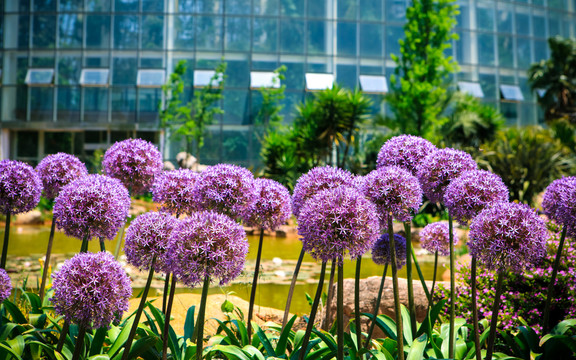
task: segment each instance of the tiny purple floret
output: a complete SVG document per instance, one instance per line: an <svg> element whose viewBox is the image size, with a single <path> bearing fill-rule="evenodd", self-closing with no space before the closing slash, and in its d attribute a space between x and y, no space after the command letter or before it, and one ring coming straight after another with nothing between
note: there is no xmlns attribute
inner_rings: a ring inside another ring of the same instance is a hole
<svg viewBox="0 0 576 360"><path fill-rule="evenodd" d="M285 223L290 217L292 213L291 197L287 188L274 180L262 178L258 178L253 182L256 190L257 196L256 200L247 209L245 220L246 225L260 228L268 230L274 230Z"/></svg>
<svg viewBox="0 0 576 360"><path fill-rule="evenodd" d="M450 252L449 225L447 222L437 222L426 225L419 233L421 247L433 254L437 251L441 255L448 256ZM455 246L458 242L457 232L453 228L453 242Z"/></svg>
<svg viewBox="0 0 576 360"><path fill-rule="evenodd" d="M47 156L37 165L36 170L42 181L44 189L44 196L49 199L54 199L58 194L62 187L70 183L70 182L88 174L85 164L76 157L69 154L59 152L61 153L52 154Z"/></svg>
<svg viewBox="0 0 576 360"><path fill-rule="evenodd" d="M389 166L398 166L409 171L412 175L416 176L419 165L423 159L431 153L437 150L436 146L426 139L417 136L409 135L401 135L392 138L385 142L378 153L377 162L377 168Z"/></svg>
<svg viewBox="0 0 576 360"><path fill-rule="evenodd" d="M0 210L2 214L17 214L27 212L33 209L39 203L42 190L42 183L38 175L30 165L19 161L3 160L0 163Z"/></svg>
<svg viewBox="0 0 576 360"><path fill-rule="evenodd" d="M388 233L383 233L378 239L375 243L372 248L372 258L375 263L381 265L391 264L390 243L390 238ZM398 270L402 268L406 263L407 252L406 247L406 240L402 235L394 234L396 265Z"/></svg>
<svg viewBox="0 0 576 360"><path fill-rule="evenodd" d="M153 201L160 203L162 211L166 211L174 215L190 214L195 211L197 206L192 193L199 174L189 169L177 169L179 170L164 171L156 176L152 187Z"/></svg>
<svg viewBox="0 0 576 360"><path fill-rule="evenodd" d="M570 177L563 177L552 182L545 191L543 198L542 205L544 212L547 216L563 226L566 227L568 237L576 238L576 179L575 175Z"/></svg>
<svg viewBox="0 0 576 360"><path fill-rule="evenodd" d="M10 297L12 289L11 279L7 273L4 269L0 269L0 303Z"/></svg>

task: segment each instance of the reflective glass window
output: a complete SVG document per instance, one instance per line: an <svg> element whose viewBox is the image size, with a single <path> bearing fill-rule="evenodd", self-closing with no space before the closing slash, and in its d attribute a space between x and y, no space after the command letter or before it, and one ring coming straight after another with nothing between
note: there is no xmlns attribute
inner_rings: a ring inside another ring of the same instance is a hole
<svg viewBox="0 0 576 360"><path fill-rule="evenodd" d="M60 11L79 11L83 10L84 0L59 0L60 5L59 6Z"/></svg>
<svg viewBox="0 0 576 360"><path fill-rule="evenodd" d="M31 86L36 86L49 85L53 83L54 73L54 69L29 69L26 74L25 83Z"/></svg>
<svg viewBox="0 0 576 360"><path fill-rule="evenodd" d="M164 10L164 0L141 0L142 2L142 11L145 12L163 12Z"/></svg>
<svg viewBox="0 0 576 360"><path fill-rule="evenodd" d="M501 84L500 86L500 90L502 99L512 101L523 101L524 97L518 85L509 85Z"/></svg>
<svg viewBox="0 0 576 360"><path fill-rule="evenodd" d="M212 70L194 70L194 79L193 83L195 87L199 87L208 86L211 80L214 76L216 71ZM213 81L213 86L216 85Z"/></svg>
<svg viewBox="0 0 576 360"><path fill-rule="evenodd" d="M227 75L225 87L237 87L248 88L250 83L250 73L248 61L228 61L227 65L226 73Z"/></svg>
<svg viewBox="0 0 576 360"><path fill-rule="evenodd" d="M279 66L279 63L276 61L255 61L253 60L251 64L251 68L252 70L261 71L272 71L276 70Z"/></svg>
<svg viewBox="0 0 576 360"><path fill-rule="evenodd" d="M481 2L477 4L476 15L477 28L480 30L489 31L494 31L494 26L495 24L493 3Z"/></svg>
<svg viewBox="0 0 576 360"><path fill-rule="evenodd" d="M331 26L331 22L325 21L319 21L309 20L307 24L308 30L307 34L308 42L308 54L326 54L328 45L327 42L332 40L326 36L327 27Z"/></svg>
<svg viewBox="0 0 576 360"><path fill-rule="evenodd" d="M53 121L53 104L54 88L50 87L34 87L30 89L30 121Z"/></svg>
<svg viewBox="0 0 576 360"><path fill-rule="evenodd" d="M456 22L457 20L456 26L457 28L461 28L470 29L469 6L466 4L459 3L459 13L456 17Z"/></svg>
<svg viewBox="0 0 576 360"><path fill-rule="evenodd" d="M532 58L531 53L532 55L531 44L531 40L527 38L520 38L520 37L516 39L517 45L517 66L521 69L528 69L532 63L531 58Z"/></svg>
<svg viewBox="0 0 576 360"><path fill-rule="evenodd" d="M222 13L223 9L223 0L196 0L194 4L194 12L198 13L213 14L218 14Z"/></svg>
<svg viewBox="0 0 576 360"><path fill-rule="evenodd" d="M527 9L526 9L522 12L516 12L516 24L515 22L516 29L516 33L517 35L528 36L530 35L530 18L529 13Z"/></svg>
<svg viewBox="0 0 576 360"><path fill-rule="evenodd" d="M225 0L225 11L227 14L244 15L250 14L250 6L246 4L246 0Z"/></svg>
<svg viewBox="0 0 576 360"><path fill-rule="evenodd" d="M278 23L277 19L273 18L254 18L253 39L253 52L276 52L277 50Z"/></svg>
<svg viewBox="0 0 576 360"><path fill-rule="evenodd" d="M109 81L109 69L82 69L80 79L80 84L87 86L104 86L108 85Z"/></svg>
<svg viewBox="0 0 576 360"><path fill-rule="evenodd" d="M108 110L108 88L92 87L83 88L84 94L84 121L91 122L107 122L108 116L107 112Z"/></svg>
<svg viewBox="0 0 576 360"><path fill-rule="evenodd" d="M114 48L119 49L134 49L138 47L138 35L140 27L139 24L139 17L135 15L117 15L114 19Z"/></svg>
<svg viewBox="0 0 576 360"><path fill-rule="evenodd" d="M341 19L354 20L358 17L356 15L357 9L357 0L337 0L338 18Z"/></svg>
<svg viewBox="0 0 576 360"><path fill-rule="evenodd" d="M21 56L17 58L16 71L16 75L14 80L13 74L9 74L7 71L4 75L4 82L10 83L25 84L25 79L27 75L29 66L28 65L28 57Z"/></svg>
<svg viewBox="0 0 576 360"><path fill-rule="evenodd" d="M550 36L561 35L562 35L561 16L559 13L555 12L550 12L550 15L548 19L549 23L549 32Z"/></svg>
<svg viewBox="0 0 576 360"><path fill-rule="evenodd" d="M460 81L458 83L458 87L460 91L471 95L477 98L483 98L484 94L481 86L479 83Z"/></svg>
<svg viewBox="0 0 576 360"><path fill-rule="evenodd" d="M300 17L304 16L304 0L280 0L281 15L285 16L296 17Z"/></svg>
<svg viewBox="0 0 576 360"><path fill-rule="evenodd" d="M196 35L196 46L198 50L220 50L222 47L222 18L209 16L198 16L195 23Z"/></svg>
<svg viewBox="0 0 576 360"><path fill-rule="evenodd" d="M383 27L379 24L372 24L369 23L365 24L360 24L360 34L359 38L360 42L360 55L363 57L381 57L383 48Z"/></svg>
<svg viewBox="0 0 576 360"><path fill-rule="evenodd" d="M11 20L10 23L12 23L16 19L18 27L17 44L11 44L7 41L6 45L12 47L11 45L17 46L20 49L27 49L29 46L29 37L30 33L29 24L30 19L29 16L17 16L7 15L6 20ZM7 36L7 40L11 37Z"/></svg>
<svg viewBox="0 0 576 360"><path fill-rule="evenodd" d="M285 80L284 83L287 87L287 89L295 89L300 90L304 88L304 64L300 63L283 63L284 66L286 66Z"/></svg>
<svg viewBox="0 0 576 360"><path fill-rule="evenodd" d="M58 121L79 121L80 117L80 97L81 89L77 87L58 87L57 112L57 117Z"/></svg>
<svg viewBox="0 0 576 360"><path fill-rule="evenodd" d="M337 49L339 55L349 55L353 56L356 55L356 38L357 28L356 23L349 23L346 22L342 23L338 23L337 30L338 37L337 38Z"/></svg>
<svg viewBox="0 0 576 360"><path fill-rule="evenodd" d="M308 15L309 17L322 18L327 18L326 2L325 0L321 0L319 1L308 1Z"/></svg>
<svg viewBox="0 0 576 360"><path fill-rule="evenodd" d="M512 68L514 67L514 65L513 37L509 36L498 36L498 51L499 67Z"/></svg>
<svg viewBox="0 0 576 360"><path fill-rule="evenodd" d="M336 79L336 83L341 86L352 89L356 88L358 84L358 80L357 67L354 65L337 65L336 69L337 73Z"/></svg>
<svg viewBox="0 0 576 360"><path fill-rule="evenodd" d="M128 88L122 87L114 87L111 91L111 101L112 121L116 123L119 122L133 122L136 117L136 91L133 87Z"/></svg>
<svg viewBox="0 0 576 360"><path fill-rule="evenodd" d="M118 12L137 12L139 9L139 1L137 0L115 0L115 11Z"/></svg>
<svg viewBox="0 0 576 360"><path fill-rule="evenodd" d="M248 158L249 154L249 141L250 133L247 128L245 131L239 130L226 130L222 132L222 137L224 140L222 143L222 151L224 159L229 159L232 161L240 161L240 164Z"/></svg>
<svg viewBox="0 0 576 360"><path fill-rule="evenodd" d="M366 93L388 93L388 86L387 81L385 76L373 75L360 75L359 80L362 91Z"/></svg>
<svg viewBox="0 0 576 360"><path fill-rule="evenodd" d="M145 89L139 89L138 93L139 111L139 122L154 122L158 117L158 107L162 97L162 89L155 89L147 88Z"/></svg>
<svg viewBox="0 0 576 360"><path fill-rule="evenodd" d="M479 74L479 82L485 96L485 99L493 99L497 98L497 89L495 85L496 83L496 79L494 74Z"/></svg>
<svg viewBox="0 0 576 360"><path fill-rule="evenodd" d="M386 11L386 19L387 21L404 23L406 19L405 15L406 13L406 9L408 8L408 4L407 0L391 0L385 1Z"/></svg>
<svg viewBox="0 0 576 360"><path fill-rule="evenodd" d="M460 63L465 64L473 64L475 59L472 59L472 55L470 50L472 47L471 40L471 36L470 32L466 31L459 31L458 34L459 38L456 42L454 50L456 56L456 60Z"/></svg>
<svg viewBox="0 0 576 360"><path fill-rule="evenodd" d="M540 13L534 13L532 18L533 22L534 34L535 37L543 38L547 38L546 31L546 20L544 14L539 12Z"/></svg>
<svg viewBox="0 0 576 360"><path fill-rule="evenodd" d="M396 26L386 26L386 57L390 59L390 54L400 55L400 50L399 39L404 39L404 31L402 27Z"/></svg>
<svg viewBox="0 0 576 360"><path fill-rule="evenodd" d="M38 156L38 131L16 131L17 141L17 157L32 157L34 158Z"/></svg>
<svg viewBox="0 0 576 360"><path fill-rule="evenodd" d="M193 23L194 15L174 15L174 23L175 27L174 34L174 45L176 49L194 49L194 21Z"/></svg>
<svg viewBox="0 0 576 360"><path fill-rule="evenodd" d="M195 11L196 9L195 4L195 0L179 0L177 3L177 12L180 13L191 13Z"/></svg>
<svg viewBox="0 0 576 360"><path fill-rule="evenodd" d="M36 0L37 1L33 1L33 11L48 12L52 12L56 10L56 0L44 0L40 1Z"/></svg>
<svg viewBox="0 0 576 360"><path fill-rule="evenodd" d="M58 132L46 131L44 134L44 154L53 154L59 152L72 153L73 149L73 133L69 132Z"/></svg>
<svg viewBox="0 0 576 360"><path fill-rule="evenodd" d="M495 45L494 36L491 34L484 34L478 33L477 36L478 61L479 66L495 66Z"/></svg>
<svg viewBox="0 0 576 360"><path fill-rule="evenodd" d="M383 1L379 0L360 0L359 10L360 12L360 18L363 20L370 20L377 21L382 20L383 5Z"/></svg>
<svg viewBox="0 0 576 360"><path fill-rule="evenodd" d="M113 63L113 68L112 83L116 85L135 85L137 76L137 58L114 58Z"/></svg>
<svg viewBox="0 0 576 360"><path fill-rule="evenodd" d="M86 0L86 7L87 11L96 11L100 12L110 11L110 8L111 0Z"/></svg>
<svg viewBox="0 0 576 360"><path fill-rule="evenodd" d="M513 12L508 9L499 9L497 13L498 15L498 19L497 28L498 32L505 33L513 33L512 20Z"/></svg>
<svg viewBox="0 0 576 360"><path fill-rule="evenodd" d="M303 53L304 47L304 21L294 20L287 20L281 20L281 33L282 35L280 40L281 42L281 51L284 53L288 53L299 54Z"/></svg>
<svg viewBox="0 0 576 360"><path fill-rule="evenodd" d="M140 69L142 70L138 70L137 81L137 85L143 87L160 87L164 85L166 76L164 70L149 70L151 69L146 70Z"/></svg>
<svg viewBox="0 0 576 360"><path fill-rule="evenodd" d="M279 0L253 0L253 13L256 15L277 15L279 12Z"/></svg>
<svg viewBox="0 0 576 360"><path fill-rule="evenodd" d="M255 72L253 70L250 74L250 88L280 88L281 84L280 80L278 79L277 75L272 72Z"/></svg>
<svg viewBox="0 0 576 360"><path fill-rule="evenodd" d="M18 120L26 120L27 112L28 91L27 87L21 86L16 86L16 104L13 115L12 113L9 114L14 116ZM4 92L5 94L8 89L5 89Z"/></svg>
<svg viewBox="0 0 576 360"><path fill-rule="evenodd" d="M82 45L83 23L83 16L76 14L68 14L67 13L59 15L59 48L81 48L83 44Z"/></svg>
<svg viewBox="0 0 576 360"><path fill-rule="evenodd" d="M142 17L142 43L141 47L144 49L163 49L164 29L164 16L158 15L147 15Z"/></svg>
<svg viewBox="0 0 576 360"><path fill-rule="evenodd" d="M246 90L232 90L228 89L224 91L223 102L223 107L225 114L223 122L225 124L232 124L239 125L246 124L248 118L247 114L248 96L249 92Z"/></svg>
<svg viewBox="0 0 576 360"><path fill-rule="evenodd" d="M534 60L535 62L539 62L540 60L544 60L549 58L548 52L549 52L547 41L543 40L534 40Z"/></svg>
<svg viewBox="0 0 576 360"><path fill-rule="evenodd" d="M79 83L82 68L81 57L60 57L58 61L58 78L57 83L60 85L75 85Z"/></svg>
<svg viewBox="0 0 576 360"><path fill-rule="evenodd" d="M323 90L328 88L332 88L334 81L334 75L332 74L308 73L305 74L306 84L306 90Z"/></svg>
<svg viewBox="0 0 576 360"><path fill-rule="evenodd" d="M163 54L159 52L157 57L141 57L140 60L140 67L149 69L164 68L164 63L162 58Z"/></svg>
<svg viewBox="0 0 576 360"><path fill-rule="evenodd" d="M90 30L86 34L86 48L107 49L110 47L110 16L104 15L87 15L86 18L86 28Z"/></svg>
<svg viewBox="0 0 576 360"><path fill-rule="evenodd" d="M56 16L48 15L35 15L33 18L33 30L32 43L34 47L39 48L52 48L55 46L56 26Z"/></svg>
<svg viewBox="0 0 576 360"><path fill-rule="evenodd" d="M108 68L110 65L109 57L106 55L102 56L87 56L84 61L84 67L89 68Z"/></svg>
<svg viewBox="0 0 576 360"><path fill-rule="evenodd" d="M233 17L231 16L226 18L226 30L225 49L235 51L248 51L250 48L250 24L251 22L249 17Z"/></svg>

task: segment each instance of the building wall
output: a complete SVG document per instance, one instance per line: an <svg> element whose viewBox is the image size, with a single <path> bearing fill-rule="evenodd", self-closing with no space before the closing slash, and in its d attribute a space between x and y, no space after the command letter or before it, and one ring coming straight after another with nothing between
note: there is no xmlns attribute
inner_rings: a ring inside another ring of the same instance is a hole
<svg viewBox="0 0 576 360"><path fill-rule="evenodd" d="M34 162L55 150L71 151L86 157L92 156L95 149L104 148L114 141L129 136L140 136L159 143L157 108L162 95L160 87L140 87L136 85L138 71L144 69L165 69L168 75L176 62L184 58L189 65L187 95L192 98L193 69L212 69L223 57L228 64L227 78L222 105L225 112L211 128L202 157L207 164L225 161L251 166L258 162L258 141L252 136L251 123L258 106L258 91L250 89L250 71L272 71L281 65L286 65L286 97L283 111L289 121L293 108L305 98L305 73L333 73L338 84L349 87L358 86L358 75L390 75L395 67L390 55L399 52L398 39L402 38L408 0L0 0L1 16L0 29L2 80L0 103L1 125L10 134L2 137L2 149L9 149L10 157ZM460 12L457 29L460 39L454 42L453 54L462 68L453 81L478 82L482 87L485 101L499 107L511 124L537 124L541 117L527 83L526 70L531 63L548 58L547 38L554 35L576 36L576 0L526 0L515 2L484 0L459 0ZM82 69L109 69L109 84L105 86L81 86L80 79ZM28 69L53 69L53 82L42 86L25 83ZM519 85L524 101L514 102L501 100L500 85ZM172 144L166 157L173 158L179 144Z"/></svg>

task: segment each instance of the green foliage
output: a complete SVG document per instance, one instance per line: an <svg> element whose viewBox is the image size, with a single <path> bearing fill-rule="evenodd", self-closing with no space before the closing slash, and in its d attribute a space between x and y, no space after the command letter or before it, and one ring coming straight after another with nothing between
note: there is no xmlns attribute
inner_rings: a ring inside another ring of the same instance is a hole
<svg viewBox="0 0 576 360"><path fill-rule="evenodd" d="M269 127L275 128L282 123L283 117L279 114L283 107L280 103L285 97L284 91L285 91L286 86L280 82L285 79L286 66L281 66L274 71L273 84L280 84L279 88L273 87L262 87L258 89L262 99L257 113L254 119L254 125L257 129L257 133L262 131Z"/></svg>

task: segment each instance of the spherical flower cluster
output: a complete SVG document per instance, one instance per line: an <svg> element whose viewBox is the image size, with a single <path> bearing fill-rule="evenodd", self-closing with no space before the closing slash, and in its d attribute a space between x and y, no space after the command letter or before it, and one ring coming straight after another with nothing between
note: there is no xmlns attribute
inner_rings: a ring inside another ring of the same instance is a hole
<svg viewBox="0 0 576 360"><path fill-rule="evenodd" d="M372 258L375 263L381 265L391 264L390 245L390 238L387 232L379 237L372 248ZM407 252L406 249L406 240L402 235L394 234L396 265L398 270L402 268L406 263Z"/></svg>
<svg viewBox="0 0 576 360"><path fill-rule="evenodd" d="M0 303L4 301L6 299L10 297L12 289L11 279L7 273L4 269L0 269Z"/></svg>
<svg viewBox="0 0 576 360"><path fill-rule="evenodd" d="M113 255L103 252L97 253L81 253L66 261L60 270L52 274L54 294L50 300L53 302L55 311L69 321L90 329L95 329L109 326L111 322L121 320L123 313L127 310L132 292L131 283L121 264L114 260Z"/></svg>
<svg viewBox="0 0 576 360"><path fill-rule="evenodd" d="M42 190L42 182L32 167L20 161L2 160L0 163L0 210L2 214L16 214L26 212L32 210L38 204Z"/></svg>
<svg viewBox="0 0 576 360"><path fill-rule="evenodd" d="M315 259L325 261L335 260L341 263L347 251L352 259L361 256L372 247L379 235L379 229L378 218L375 205L354 188L344 186L336 188L323 190L315 195L305 203L301 210L298 222L298 232L303 243L303 249Z"/></svg>
<svg viewBox="0 0 576 360"><path fill-rule="evenodd" d="M456 178L465 171L470 170L475 170L477 165L471 156L466 152L449 148L445 148L433 152L426 157L421 163L418 169L417 177L421 184L424 193L431 202L439 202L443 200L445 190L451 180Z"/></svg>
<svg viewBox="0 0 576 360"><path fill-rule="evenodd" d="M255 201L249 206L246 215L245 222L247 226L252 226L270 230L274 230L286 222L290 217L292 213L291 197L287 188L274 180L262 178L259 178L254 180L254 186L258 195Z"/></svg>
<svg viewBox="0 0 576 360"><path fill-rule="evenodd" d="M196 203L199 210L213 210L228 215L233 219L237 219L243 216L250 205L256 199L256 193L254 187L254 178L252 173L248 170L239 166L228 164L220 164L206 168L199 176L192 193L192 197Z"/></svg>
<svg viewBox="0 0 576 360"><path fill-rule="evenodd" d="M420 243L422 248L432 253L438 252L440 254L444 256L449 255L450 251L449 226L447 222L437 222L426 225L420 232ZM457 232L453 228L453 242L455 246L458 242Z"/></svg>
<svg viewBox="0 0 576 360"><path fill-rule="evenodd" d="M524 204L512 203L499 203L485 209L471 221L468 246L471 255L476 256L479 262L483 263L488 269L509 269L520 271L540 260L546 254L546 243L548 236L546 225L533 209Z"/></svg>
<svg viewBox="0 0 576 360"><path fill-rule="evenodd" d="M459 176L452 180L446 188L444 195L444 203L454 218L464 226L481 211L485 208L491 206L495 203L500 202L508 202L509 194L508 189L499 176L488 171L484 170L473 170L464 172Z"/></svg>
<svg viewBox="0 0 576 360"><path fill-rule="evenodd" d="M66 235L82 239L86 236L100 238L113 239L119 229L123 224L128 214L131 200L128 191L119 180L102 175L92 174L75 180L61 189L60 194L56 197L53 212L58 227L64 230Z"/></svg>
<svg viewBox="0 0 576 360"><path fill-rule="evenodd" d="M244 228L227 216L213 211L195 212L179 222L175 228L169 240L167 252L169 254L168 263L175 276L188 286L193 287L198 286L207 276L212 281L218 280L220 285L225 285L239 275L243 269L248 249L248 244Z"/></svg>
<svg viewBox="0 0 576 360"><path fill-rule="evenodd" d="M166 213L160 212L147 212L134 219L126 231L124 249L128 263L143 270L149 270L153 257L155 257L154 269L158 272L162 272L166 273L170 272L166 264L168 242L173 230L179 221L174 217Z"/></svg>
<svg viewBox="0 0 576 360"><path fill-rule="evenodd" d="M398 166L407 170L416 177L418 166L425 157L438 149L429 141L420 137L411 135L401 135L389 139L381 148L378 154L377 161L377 168L388 166Z"/></svg>
<svg viewBox="0 0 576 360"><path fill-rule="evenodd" d="M49 199L54 199L58 194L61 188L77 178L84 176L88 174L85 164L76 157L72 155L64 153L58 153L56 154L48 155L37 165L36 170L42 181L44 189L44 196Z"/></svg>
<svg viewBox="0 0 576 360"><path fill-rule="evenodd" d="M306 201L322 190L343 186L347 186L354 187L358 182L354 180L354 176L349 171L338 168L327 166L315 167L299 178L294 188L292 200L293 212L296 216L299 216L300 212Z"/></svg>
<svg viewBox="0 0 576 360"><path fill-rule="evenodd" d="M565 227L567 231L567 235L573 238L576 238L576 177L572 176L573 177L563 177L560 179L554 180L546 189L543 197L542 206L545 214L549 217Z"/></svg>
<svg viewBox="0 0 576 360"><path fill-rule="evenodd" d="M156 176L152 186L153 200L161 204L161 209L174 215L189 214L196 210L196 203L193 198L192 192L199 174L189 169L177 169L179 170L165 171Z"/></svg>
<svg viewBox="0 0 576 360"><path fill-rule="evenodd" d="M105 152L102 162L103 169L105 174L118 179L134 194L142 194L149 190L156 175L161 172L163 167L162 156L154 144L140 139L126 139L115 143Z"/></svg>
<svg viewBox="0 0 576 360"><path fill-rule="evenodd" d="M362 186L362 192L375 204L380 216L382 226L386 227L390 212L397 221L408 221L412 218L411 211L418 212L419 208L422 203L422 191L418 180L408 171L396 166L377 168L365 176Z"/></svg>

